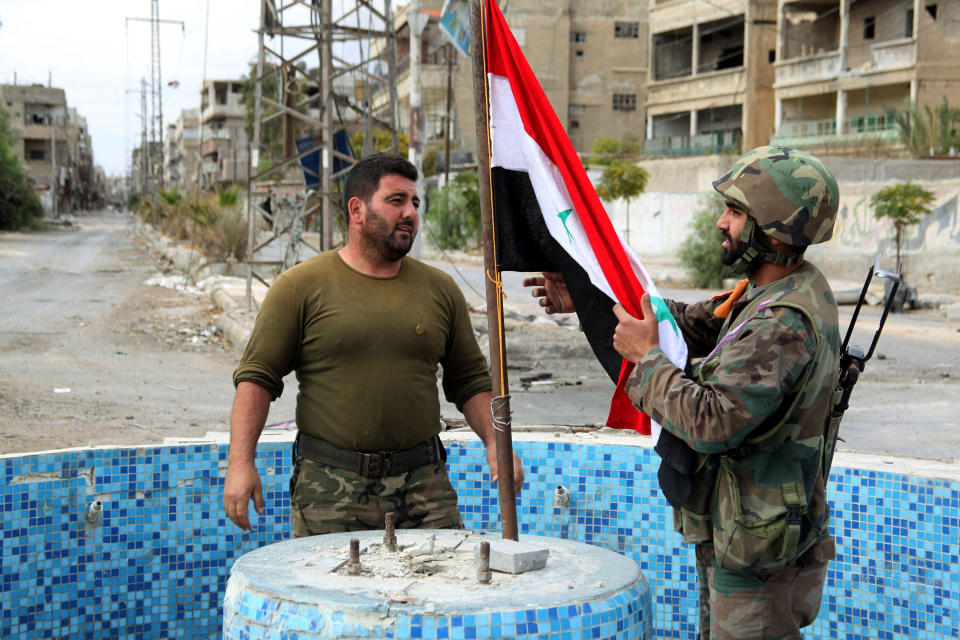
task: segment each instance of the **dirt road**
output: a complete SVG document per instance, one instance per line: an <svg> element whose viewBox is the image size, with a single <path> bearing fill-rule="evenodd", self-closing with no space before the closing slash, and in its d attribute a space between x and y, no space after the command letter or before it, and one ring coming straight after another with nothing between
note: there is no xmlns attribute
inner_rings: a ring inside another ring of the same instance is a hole
<svg viewBox="0 0 960 640"><path fill-rule="evenodd" d="M233 390L230 377L240 353L213 328L216 310L207 295L144 284L166 266L135 237L129 216L105 213L78 219L75 230L38 234L0 234L0 447L0 453L36 451L76 446L159 443L166 437L200 437L208 431L227 430ZM936 311L925 311L891 316L876 356L869 364L843 425L844 449L942 459L960 459L960 421L957 417L960 393L960 332ZM612 387L574 323L562 328L540 316L532 300L514 286L508 289L507 341L514 422L518 429L524 424L596 425L605 418ZM283 397L272 406L270 421L290 420L294 417L295 381L290 379ZM866 310L854 343L866 345L876 324L877 309ZM663 294L698 299L704 292L663 290ZM468 300L478 306L483 302L464 284ZM485 316L477 312L474 323L485 334ZM443 404L444 417L460 417L451 405ZM841 322L846 326L850 308L844 308Z"/></svg>
<svg viewBox="0 0 960 640"><path fill-rule="evenodd" d="M75 229L37 234L0 233L0 406L0 453L37 451L77 446L158 443L168 436L201 436L211 430L226 430L233 391L230 376L239 352L214 331L212 317L215 311L208 297L145 284L163 266L133 238L131 218L117 213L77 218Z"/></svg>

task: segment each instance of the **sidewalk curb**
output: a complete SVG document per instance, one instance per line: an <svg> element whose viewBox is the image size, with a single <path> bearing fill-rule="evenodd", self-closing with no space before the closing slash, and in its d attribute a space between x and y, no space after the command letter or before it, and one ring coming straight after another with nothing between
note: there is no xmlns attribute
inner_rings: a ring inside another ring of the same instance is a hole
<svg viewBox="0 0 960 640"><path fill-rule="evenodd" d="M225 311L218 316L215 323L218 328L231 343L240 348L244 348L246 345L252 332L251 328L234 319L228 312Z"/></svg>

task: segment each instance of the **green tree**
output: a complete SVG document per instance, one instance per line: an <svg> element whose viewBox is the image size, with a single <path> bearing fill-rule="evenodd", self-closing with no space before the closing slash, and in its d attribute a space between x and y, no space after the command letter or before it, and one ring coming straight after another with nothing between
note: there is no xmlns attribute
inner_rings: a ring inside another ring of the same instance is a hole
<svg viewBox="0 0 960 640"><path fill-rule="evenodd" d="M620 199L624 199L626 203L626 242L630 243L630 222L629 209L631 201L644 191L649 179L649 174L646 170L630 161L618 160L613 162L604 169L596 193L603 199L609 201Z"/></svg>
<svg viewBox="0 0 960 640"><path fill-rule="evenodd" d="M911 102L906 111L898 111L892 107L887 109L887 117L893 120L900 140L914 158L932 155L945 155L960 147L960 109L950 106L944 96L941 103L932 108L926 104L922 110L916 103Z"/></svg>
<svg viewBox="0 0 960 640"><path fill-rule="evenodd" d="M369 145L368 155L373 153L392 150L393 138L389 131L377 128L373 128L371 132L371 145ZM361 129L352 134L350 141L352 147L356 158L363 158L364 133ZM409 135L397 132L397 153L405 157L408 155L409 145Z"/></svg>
<svg viewBox="0 0 960 640"><path fill-rule="evenodd" d="M718 194L710 193L703 209L694 216L693 228L681 246L679 254L682 265L690 275L694 285L703 288L718 288L722 286L723 280L734 276L732 269L721 261L723 234L716 226L725 206L724 201Z"/></svg>
<svg viewBox="0 0 960 640"><path fill-rule="evenodd" d="M0 229L14 230L39 227L43 211L41 203L13 147L14 137L9 125L9 118L3 106L0 104Z"/></svg>
<svg viewBox="0 0 960 640"><path fill-rule="evenodd" d="M621 147L620 143L617 139L609 137L598 137L594 142L592 149L592 153L615 154L619 154Z"/></svg>
<svg viewBox="0 0 960 640"><path fill-rule="evenodd" d="M430 238L440 249L463 249L472 246L479 246L480 240L481 219L478 174L472 171L464 171L455 174L451 180L442 190L431 192L430 206L426 216Z"/></svg>
<svg viewBox="0 0 960 640"><path fill-rule="evenodd" d="M870 202L874 209L874 215L879 219L890 219L894 225L895 239L897 251L897 265L901 264L902 246L905 231L920 222L922 216L930 212L934 201L933 193L925 189L920 185L909 181L881 189L872 196Z"/></svg>

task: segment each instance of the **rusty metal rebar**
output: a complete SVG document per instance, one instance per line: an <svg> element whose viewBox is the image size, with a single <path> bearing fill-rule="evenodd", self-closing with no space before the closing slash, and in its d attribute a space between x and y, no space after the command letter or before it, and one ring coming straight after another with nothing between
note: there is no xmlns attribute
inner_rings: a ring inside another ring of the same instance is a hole
<svg viewBox="0 0 960 640"><path fill-rule="evenodd" d="M359 539L353 538L349 540L349 556L348 567L354 567L359 566L360 562L359 555L360 557L359 543Z"/></svg>
<svg viewBox="0 0 960 640"><path fill-rule="evenodd" d="M490 544L487 540L480 543L480 554L479 563L477 569L477 581L483 584L489 584L491 581L491 572L489 568L490 552Z"/></svg>
<svg viewBox="0 0 960 640"><path fill-rule="evenodd" d="M385 514L385 533L383 539L384 547L393 552L397 551L397 539L395 533L395 528L396 512L389 512Z"/></svg>

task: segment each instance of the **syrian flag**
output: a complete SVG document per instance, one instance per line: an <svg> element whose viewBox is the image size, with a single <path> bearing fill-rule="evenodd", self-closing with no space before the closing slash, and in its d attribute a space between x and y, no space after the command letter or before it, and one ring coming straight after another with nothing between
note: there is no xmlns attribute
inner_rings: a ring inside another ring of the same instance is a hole
<svg viewBox="0 0 960 640"><path fill-rule="evenodd" d="M612 338L617 322L612 310L615 300L636 317L641 317L641 296L648 291L659 322L660 346L672 362L684 368L688 352L675 323L643 266L616 232L573 147L494 0L485 0L484 50L488 84L490 156L494 228L497 265L500 271L558 271L562 273L589 344L616 387L606 425L651 434L651 419L635 409L623 389L634 367L613 349ZM653 426L655 442L659 435L659 426Z"/></svg>

